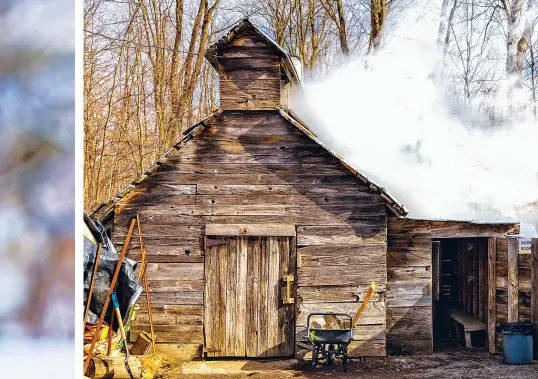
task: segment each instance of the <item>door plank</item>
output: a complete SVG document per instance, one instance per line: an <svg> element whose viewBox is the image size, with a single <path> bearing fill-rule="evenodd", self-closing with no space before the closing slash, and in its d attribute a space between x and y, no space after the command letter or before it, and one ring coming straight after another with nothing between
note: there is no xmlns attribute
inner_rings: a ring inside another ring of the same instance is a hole
<svg viewBox="0 0 538 379"><path fill-rule="evenodd" d="M259 281L258 270L259 272L262 238L254 238L248 238L247 257L247 282L246 303L246 321L245 340L246 357L255 357L258 355L257 346L258 339L257 334L258 323Z"/></svg>
<svg viewBox="0 0 538 379"><path fill-rule="evenodd" d="M227 260L226 300L226 335L225 348L222 356L235 356L235 345L237 340L236 333L237 332L236 325L236 315L237 299L236 295L237 291L237 241L231 240L229 244Z"/></svg>
<svg viewBox="0 0 538 379"><path fill-rule="evenodd" d="M235 356L246 356L246 350L245 336L246 330L246 308L247 276L247 239L243 237L244 238L237 238L237 284L235 316L236 324L236 333Z"/></svg>
<svg viewBox="0 0 538 379"><path fill-rule="evenodd" d="M214 325L218 329L216 345L215 347L220 350L217 356L222 356L225 348L226 334L225 335L226 327L226 289L227 267L227 260L229 245L221 245L217 247L218 249L218 254L217 269L219 274L218 281L217 292L214 296L217 298L215 314L218 319L218 324ZM210 325L206 325L206 327L213 327Z"/></svg>
<svg viewBox="0 0 538 379"><path fill-rule="evenodd" d="M269 266L268 264L269 238L265 237L261 239L260 254L258 269L259 287L259 294L257 311L258 317L257 332L258 330L257 339L257 357L263 357L267 356L268 344L268 299L268 284Z"/></svg>
<svg viewBox="0 0 538 379"><path fill-rule="evenodd" d="M279 335L278 310L280 301L279 300L279 274L280 254L278 242L278 238L274 237L269 237L268 290L268 301L267 318L268 334L267 338L268 348L268 356L274 356L278 352L279 340Z"/></svg>
<svg viewBox="0 0 538 379"><path fill-rule="evenodd" d="M218 256L217 255L216 247L211 247L206 249L205 264L205 277L204 300L204 324L206 325L205 332L205 346L212 349L216 347L216 338L215 333L219 330L214 318L216 308L214 298L216 282L215 274ZM208 356L215 356L213 353L209 353ZM206 327L210 325L212 327Z"/></svg>

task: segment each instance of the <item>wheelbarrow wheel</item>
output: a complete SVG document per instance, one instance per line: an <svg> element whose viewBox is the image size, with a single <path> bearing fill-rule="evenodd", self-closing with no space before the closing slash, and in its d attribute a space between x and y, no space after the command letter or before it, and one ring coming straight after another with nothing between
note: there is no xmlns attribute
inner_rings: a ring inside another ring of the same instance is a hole
<svg viewBox="0 0 538 379"><path fill-rule="evenodd" d="M317 365L318 351L316 346L314 346L313 349L312 354L311 365L311 369L314 370L315 370Z"/></svg>
<svg viewBox="0 0 538 379"><path fill-rule="evenodd" d="M334 353L332 353L335 349L336 348L332 345L329 345L329 346L327 354L327 365L329 365L329 366L334 364Z"/></svg>
<svg viewBox="0 0 538 379"><path fill-rule="evenodd" d="M347 372L347 363L348 359L347 352L347 346L344 346L342 350L342 368L344 372Z"/></svg>

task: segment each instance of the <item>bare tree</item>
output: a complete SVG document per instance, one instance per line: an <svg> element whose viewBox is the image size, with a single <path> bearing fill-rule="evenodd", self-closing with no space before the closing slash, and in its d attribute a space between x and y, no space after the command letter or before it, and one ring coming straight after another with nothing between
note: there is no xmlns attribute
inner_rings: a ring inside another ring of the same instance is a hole
<svg viewBox="0 0 538 379"><path fill-rule="evenodd" d="M388 12L387 5L387 0L371 0L370 6L371 24L370 41L368 51L370 53L374 53L381 48L383 41L383 31Z"/></svg>
<svg viewBox="0 0 538 379"><path fill-rule="evenodd" d="M349 56L349 49L347 39L346 23L343 5L341 0L320 0L323 6L328 15L334 23L337 29L341 48L342 52L345 56Z"/></svg>

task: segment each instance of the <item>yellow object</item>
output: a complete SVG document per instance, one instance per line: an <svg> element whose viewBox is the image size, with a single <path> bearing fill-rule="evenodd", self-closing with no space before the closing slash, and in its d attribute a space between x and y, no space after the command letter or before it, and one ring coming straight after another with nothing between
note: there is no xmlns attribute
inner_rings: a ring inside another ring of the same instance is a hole
<svg viewBox="0 0 538 379"><path fill-rule="evenodd" d="M109 326L107 325L103 327L102 328L100 332L99 339L100 340L104 339L108 337L108 334Z"/></svg>
<svg viewBox="0 0 538 379"><path fill-rule="evenodd" d="M372 281L372 282L365 297L361 306L357 311L354 317L353 318L352 324L352 328L354 328L358 322L359 319L370 299L373 295L377 287L374 281Z"/></svg>

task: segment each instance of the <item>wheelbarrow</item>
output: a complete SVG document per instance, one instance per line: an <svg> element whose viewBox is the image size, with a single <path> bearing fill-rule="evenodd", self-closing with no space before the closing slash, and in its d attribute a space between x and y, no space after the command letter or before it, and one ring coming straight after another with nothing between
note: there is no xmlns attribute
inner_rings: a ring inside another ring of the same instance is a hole
<svg viewBox="0 0 538 379"><path fill-rule="evenodd" d="M307 319L307 328L308 338L313 347L312 354L311 368L315 369L320 359L325 359L328 365L333 364L335 356L341 358L343 371L347 371L348 349L348 345L352 342L353 330L358 322L360 317L377 287L373 280L361 306L356 312L353 318L347 313L310 313ZM326 324L333 324L323 328L318 322L314 324L312 318L324 318Z"/></svg>
<svg viewBox="0 0 538 379"><path fill-rule="evenodd" d="M320 359L325 359L328 364L332 364L335 357L339 357L342 362L342 369L347 372L347 352L348 346L352 339L353 332L352 323L352 319L350 315L342 313L313 313L308 316L307 322L308 324L308 337L313 346L312 355L311 368L315 369ZM343 325L350 325L347 328L331 329L312 327L311 318L317 317L330 318L341 318L345 319Z"/></svg>

